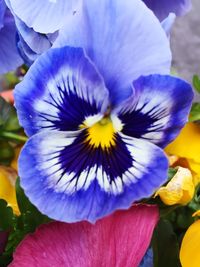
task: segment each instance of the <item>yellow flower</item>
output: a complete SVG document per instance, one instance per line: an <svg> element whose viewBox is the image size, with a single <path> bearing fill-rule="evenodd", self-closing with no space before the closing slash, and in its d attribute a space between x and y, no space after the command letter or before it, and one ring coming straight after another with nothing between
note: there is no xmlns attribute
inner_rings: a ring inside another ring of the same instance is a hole
<svg viewBox="0 0 200 267"><path fill-rule="evenodd" d="M174 162L173 161L173 166L181 166L190 168L192 172L195 184L198 184L200 181L200 126L196 123L187 123L180 133L178 137L170 144L166 147L165 151L170 155L176 156L178 161Z"/></svg>
<svg viewBox="0 0 200 267"><path fill-rule="evenodd" d="M195 186L194 184L192 175L190 170L185 168L179 167L177 172L171 180L169 181L167 185L162 187L156 192L155 196L159 195L162 201L167 205L171 205L180 204L184 205L191 201L194 195L195 190Z"/></svg>
<svg viewBox="0 0 200 267"><path fill-rule="evenodd" d="M17 203L15 187L15 183L17 178L17 172L13 169L8 167L0 166L0 199L5 199L8 204L8 205L12 207L13 210L16 215L19 215L19 209Z"/></svg>
<svg viewBox="0 0 200 267"><path fill-rule="evenodd" d="M180 251L180 258L182 266L183 267L199 267L200 265L200 220L198 220L192 224L188 229L183 239Z"/></svg>

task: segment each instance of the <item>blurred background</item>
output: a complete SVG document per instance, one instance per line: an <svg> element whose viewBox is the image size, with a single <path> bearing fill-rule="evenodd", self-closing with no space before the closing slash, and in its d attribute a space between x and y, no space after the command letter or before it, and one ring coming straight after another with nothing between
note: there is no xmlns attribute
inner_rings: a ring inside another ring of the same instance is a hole
<svg viewBox="0 0 200 267"><path fill-rule="evenodd" d="M176 71L180 77L185 79L191 83L194 73L200 75L200 0L192 0L193 6L192 11L183 17L177 18L172 32L171 38L171 42L173 57L173 65Z"/></svg>

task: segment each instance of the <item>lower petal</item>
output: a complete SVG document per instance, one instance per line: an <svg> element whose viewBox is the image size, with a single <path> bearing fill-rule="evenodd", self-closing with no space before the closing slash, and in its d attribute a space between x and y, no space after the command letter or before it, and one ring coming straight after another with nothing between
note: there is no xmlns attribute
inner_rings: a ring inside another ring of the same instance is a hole
<svg viewBox="0 0 200 267"><path fill-rule="evenodd" d="M160 148L146 141L136 139L120 134L116 135L115 145L109 148L104 148L91 146L87 140L85 130L74 132L43 131L31 137L23 149L19 161L19 172L21 179L21 183L27 195L33 203L43 213L54 219L67 222L72 222L86 220L93 222L119 209L127 209L131 206L133 202L152 195L157 188L166 181L168 164L166 157Z"/></svg>

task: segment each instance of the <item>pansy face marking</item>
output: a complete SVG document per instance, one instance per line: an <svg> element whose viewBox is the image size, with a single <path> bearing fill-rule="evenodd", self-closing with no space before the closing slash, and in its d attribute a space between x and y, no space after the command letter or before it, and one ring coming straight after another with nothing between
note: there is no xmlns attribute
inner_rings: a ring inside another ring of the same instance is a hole
<svg viewBox="0 0 200 267"><path fill-rule="evenodd" d="M72 16L71 24L60 32L57 41L58 48L54 48L45 53L32 65L24 79L15 89L15 102L20 122L30 139L24 147L19 159L19 173L21 180L21 184L29 198L39 210L50 217L60 221L71 222L86 220L93 222L119 209L128 209L134 202L150 196L165 182L167 177L168 161L162 149L175 138L186 122L193 95L190 85L179 79L167 75L149 74L154 73L168 73L170 58L168 40L159 22L142 1L136 0L131 1L113 0L90 1L86 0L82 3L82 9Z"/></svg>

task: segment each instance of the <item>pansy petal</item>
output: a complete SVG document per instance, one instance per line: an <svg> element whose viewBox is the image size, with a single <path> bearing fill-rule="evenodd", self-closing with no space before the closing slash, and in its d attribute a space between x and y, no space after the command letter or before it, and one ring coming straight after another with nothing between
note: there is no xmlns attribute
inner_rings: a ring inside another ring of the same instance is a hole
<svg viewBox="0 0 200 267"><path fill-rule="evenodd" d="M174 13L170 13L168 17L161 22L161 24L168 37L170 36L170 33L173 25L175 21L176 17Z"/></svg>
<svg viewBox="0 0 200 267"><path fill-rule="evenodd" d="M167 75L151 75L145 77L143 76L136 80L133 84L135 90L133 96L120 106L118 107L119 117L124 125L123 130L122 130L124 134L138 138L142 138L154 143L162 147L166 146L169 143L176 137L181 129L187 121L193 97L193 94L191 86L183 80Z"/></svg>
<svg viewBox="0 0 200 267"><path fill-rule="evenodd" d="M79 1L69 0L33 0L35 1L29 0L10 0L10 2L13 12L28 26L38 32L43 33L52 33L60 29L65 22L66 18L67 18L68 14L73 13L74 9Z"/></svg>
<svg viewBox="0 0 200 267"><path fill-rule="evenodd" d="M128 0L124 1L120 0L92 0L84 0L82 10L78 10L67 22L65 27L59 31L59 36L54 45L59 46L67 45L74 46L83 47L88 55L95 64L104 78L106 86L111 92L112 102L116 103L125 98L131 93L130 85L132 81L142 75L146 75L155 73L164 74L168 74L170 70L171 56L168 40L159 22L149 9L139 0Z"/></svg>
<svg viewBox="0 0 200 267"><path fill-rule="evenodd" d="M151 248L149 248L146 253L144 257L143 258L142 262L140 263L139 267L153 267L154 263L153 265L153 249Z"/></svg>
<svg viewBox="0 0 200 267"><path fill-rule="evenodd" d="M158 147L146 141L132 138L119 133L115 137L115 144L106 149L99 146L97 147L91 145L87 138L88 134L87 129L74 132L41 131L37 134L32 136L26 144L22 151L19 161L19 174L21 178L21 184L33 204L36 205L41 212L56 220L71 222L86 220L93 222L100 218L105 216L118 209L128 209L134 201L151 196L158 187L166 181L168 164L167 159L162 150Z"/></svg>
<svg viewBox="0 0 200 267"><path fill-rule="evenodd" d="M27 66L31 66L38 57L39 55L30 48L24 40L22 36L21 36L19 32L18 31L16 38L16 40L18 51L20 55L24 61L24 62Z"/></svg>
<svg viewBox="0 0 200 267"><path fill-rule="evenodd" d="M15 95L15 104L17 108L19 120L28 135L32 135L42 128L51 129L58 129L64 131L78 130L85 118L91 115L96 115L104 112L107 107L108 101L108 93L101 78L93 65L88 58L86 58L82 49L80 48L75 48L65 47L61 49L52 49L40 57L32 66L22 82L16 86Z"/></svg>
<svg viewBox="0 0 200 267"><path fill-rule="evenodd" d="M6 14L4 20L4 26L0 31L0 72L1 74L10 71L14 70L23 63L21 58L17 50L16 41L16 27L14 21L14 20L9 12L6 12Z"/></svg>
<svg viewBox="0 0 200 267"><path fill-rule="evenodd" d="M136 205L127 211L120 211L99 221L94 225L87 222L82 222L71 224L57 222L53 222L49 224L40 226L38 230L33 234L27 236L18 247L15 252L13 261L9 267L34 267L38 266L42 267L59 266L72 267L70 266L81 267L98 267L102 266L117 267L121 266L126 267L137 267L150 242L154 228L158 220L158 210L156 206Z"/></svg>
<svg viewBox="0 0 200 267"><path fill-rule="evenodd" d="M200 258L199 249L200 251L200 220L197 220L188 228L182 242L180 252L180 257L181 265L184 267L197 267L199 266Z"/></svg>
<svg viewBox="0 0 200 267"><path fill-rule="evenodd" d="M166 152L170 154L180 156L178 157L186 158L190 160L192 159L196 163L200 164L200 152L199 154L200 148L200 127L198 123L194 123L190 122L185 125L185 126L181 131L178 137L171 143L166 147Z"/></svg>
<svg viewBox="0 0 200 267"><path fill-rule="evenodd" d="M51 48L52 44L47 35L38 33L36 32L32 29L26 26L26 25L24 22L17 18L15 18L15 21L17 28L18 31L23 38L24 40L31 49L35 52L39 54L41 54L50 48ZM55 36L53 35L57 36L57 32L51 35Z"/></svg>
<svg viewBox="0 0 200 267"><path fill-rule="evenodd" d="M4 23L4 18L6 9L6 5L4 1L5 0L0 0L0 29L3 27Z"/></svg>
<svg viewBox="0 0 200 267"><path fill-rule="evenodd" d="M191 0L143 0L143 1L155 14L161 21L166 18L169 14L170 13L174 13L178 16L180 16L186 14L191 8Z"/></svg>

